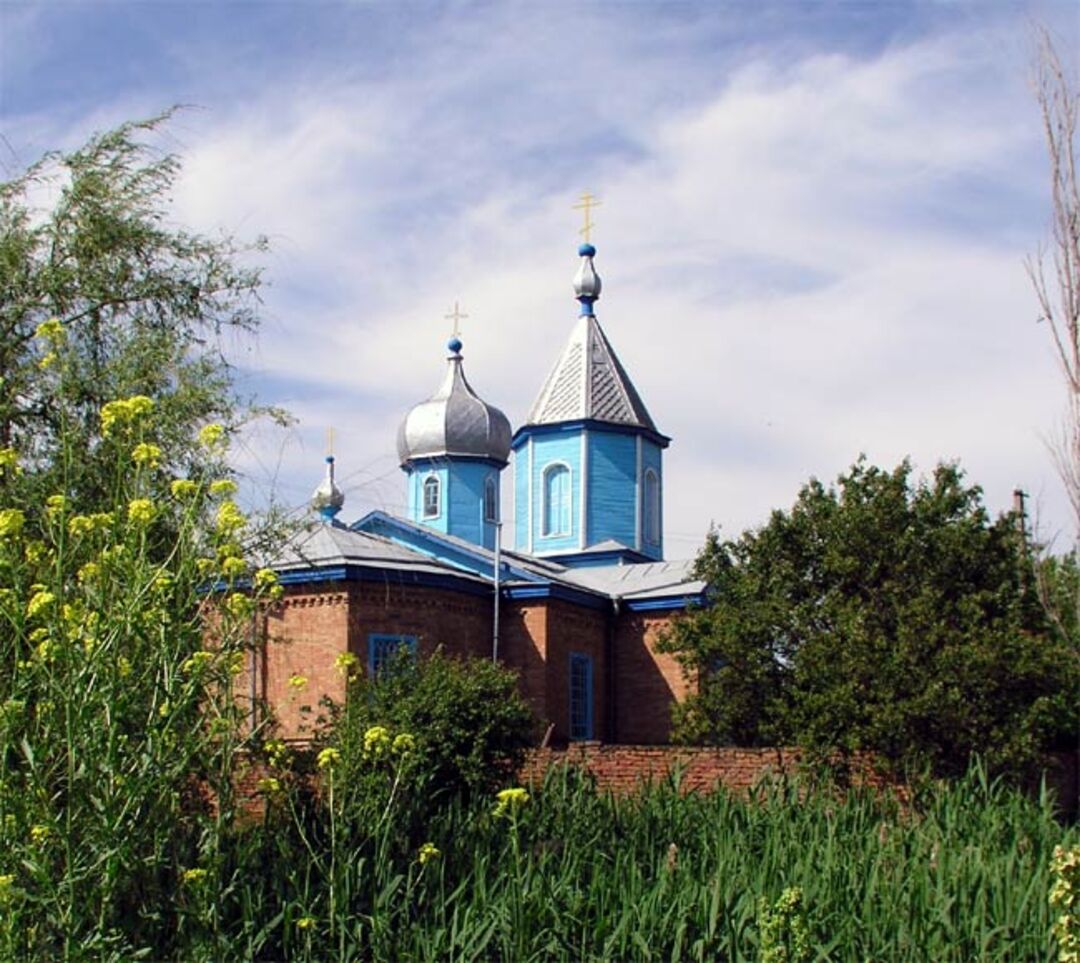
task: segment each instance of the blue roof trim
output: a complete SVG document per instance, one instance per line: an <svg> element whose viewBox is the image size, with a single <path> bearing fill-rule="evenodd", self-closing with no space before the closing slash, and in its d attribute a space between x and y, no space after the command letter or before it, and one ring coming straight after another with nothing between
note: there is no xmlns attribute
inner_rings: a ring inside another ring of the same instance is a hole
<svg viewBox="0 0 1080 963"><path fill-rule="evenodd" d="M571 589L565 586L553 583L539 583L525 586L509 586L504 589L504 595L510 599L516 601L552 598L570 602L585 607L601 610L610 610L611 602L610 597L589 594Z"/></svg>
<svg viewBox="0 0 1080 963"><path fill-rule="evenodd" d="M377 567L348 565L346 566L318 567L278 572L278 582L284 586L335 581L377 582L381 584L401 584L450 589L470 595L489 597L492 593L492 585L469 582L450 574L445 575L434 573Z"/></svg>
<svg viewBox="0 0 1080 963"><path fill-rule="evenodd" d="M494 579L494 561L491 556L445 540L438 532L419 529L416 525L404 522L379 510L374 510L352 524L350 530L380 535L444 563L457 566L473 574L490 579ZM501 563L502 577L522 581L536 582L541 580L537 575L508 562L504 556Z"/></svg>
<svg viewBox="0 0 1080 963"><path fill-rule="evenodd" d="M683 610L693 607L704 607L707 603L706 592L692 594L675 597L645 599L640 600L624 599L622 603L626 608L634 612L645 611L664 611Z"/></svg>
<svg viewBox="0 0 1080 963"><path fill-rule="evenodd" d="M523 425L514 434L511 443L511 449L516 451L533 435L576 431L581 429L622 434L641 435L653 441L662 448L667 448L671 441L670 437L637 425L629 425L590 419L578 419L561 422Z"/></svg>

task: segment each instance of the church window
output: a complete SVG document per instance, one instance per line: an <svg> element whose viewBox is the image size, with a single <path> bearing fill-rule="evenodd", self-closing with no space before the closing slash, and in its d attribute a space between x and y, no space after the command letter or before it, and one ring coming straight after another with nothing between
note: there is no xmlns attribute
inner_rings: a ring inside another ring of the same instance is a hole
<svg viewBox="0 0 1080 963"><path fill-rule="evenodd" d="M570 469L564 464L559 463L546 467L543 474L542 536L570 535L571 527Z"/></svg>
<svg viewBox="0 0 1080 963"><path fill-rule="evenodd" d="M377 678L397 656L407 652L410 656L415 657L417 646L416 636L404 635L380 634L369 634L368 639L368 660L369 674L371 678Z"/></svg>
<svg viewBox="0 0 1080 963"><path fill-rule="evenodd" d="M645 542L652 544L658 544L660 540L660 493L659 478L656 472L651 468L646 470L644 477L643 511L644 515L643 525Z"/></svg>
<svg viewBox="0 0 1080 963"><path fill-rule="evenodd" d="M423 518L430 518L438 517L440 513L440 481L437 475L430 475L423 481Z"/></svg>
<svg viewBox="0 0 1080 963"><path fill-rule="evenodd" d="M485 480L484 491L484 520L488 522L498 522L498 493L497 484L495 476L490 476Z"/></svg>
<svg viewBox="0 0 1080 963"><path fill-rule="evenodd" d="M590 656L573 652L570 656L570 689L569 693L570 715L570 740L588 740L593 738L593 697L592 660Z"/></svg>

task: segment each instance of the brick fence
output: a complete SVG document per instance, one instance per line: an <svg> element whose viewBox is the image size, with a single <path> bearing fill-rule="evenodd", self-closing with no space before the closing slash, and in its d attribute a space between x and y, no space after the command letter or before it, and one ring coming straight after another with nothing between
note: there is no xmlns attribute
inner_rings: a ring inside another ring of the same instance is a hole
<svg viewBox="0 0 1080 963"><path fill-rule="evenodd" d="M587 742L573 744L565 749L535 749L530 751L519 775L525 784L537 784L551 766L565 764L583 769L595 778L598 788L618 793L630 793L646 782L663 780L677 769L682 772L681 787L684 791L710 791L720 787L743 792L769 776L782 777L797 774L806 756L798 748L677 747L665 746L611 745ZM1046 771L1047 783L1056 794L1062 809L1075 816L1077 812L1078 782L1078 758L1076 753L1061 753L1050 757ZM871 753L854 754L848 761L853 782L863 785L900 788L900 784L878 771Z"/></svg>

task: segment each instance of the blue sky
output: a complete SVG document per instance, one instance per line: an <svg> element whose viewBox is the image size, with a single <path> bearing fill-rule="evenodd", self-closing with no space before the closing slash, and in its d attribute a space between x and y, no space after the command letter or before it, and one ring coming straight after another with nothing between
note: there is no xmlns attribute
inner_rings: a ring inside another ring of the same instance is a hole
<svg viewBox="0 0 1080 963"><path fill-rule="evenodd" d="M570 207L586 187L601 197L593 240L605 288L597 314L661 429L674 437L665 468L667 555L692 555L711 521L733 534L789 504L809 475L832 479L860 454L889 467L908 454L920 472L957 458L995 510L1007 507L1016 484L1031 492L1043 536L1067 529L1069 513L1045 445L1063 414L1063 390L1023 267L1047 228L1045 161L1030 81L1033 21L1049 24L1064 52L1080 49L1080 6L1074 3L580 3L0 2L0 169L10 175L50 148L77 145L96 129L186 103L160 142L186 161L174 206L176 220L205 231L270 236L264 326L257 344L229 344L245 386L300 418L292 430L254 429L235 453L253 494L300 507L318 478L326 426L333 426L350 519L373 507L401 511L405 488L394 457L395 424L441 379L449 306L461 301L467 372L475 388L519 425L576 318L571 292L579 216Z"/></svg>

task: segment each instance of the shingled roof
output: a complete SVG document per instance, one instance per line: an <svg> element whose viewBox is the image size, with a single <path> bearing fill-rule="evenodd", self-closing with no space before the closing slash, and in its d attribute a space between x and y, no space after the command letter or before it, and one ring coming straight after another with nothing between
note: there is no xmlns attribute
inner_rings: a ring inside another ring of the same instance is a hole
<svg viewBox="0 0 1080 963"><path fill-rule="evenodd" d="M616 355L594 315L582 315L569 340L548 377L527 418L526 425L539 425L587 419L639 428L660 434L637 391Z"/></svg>

